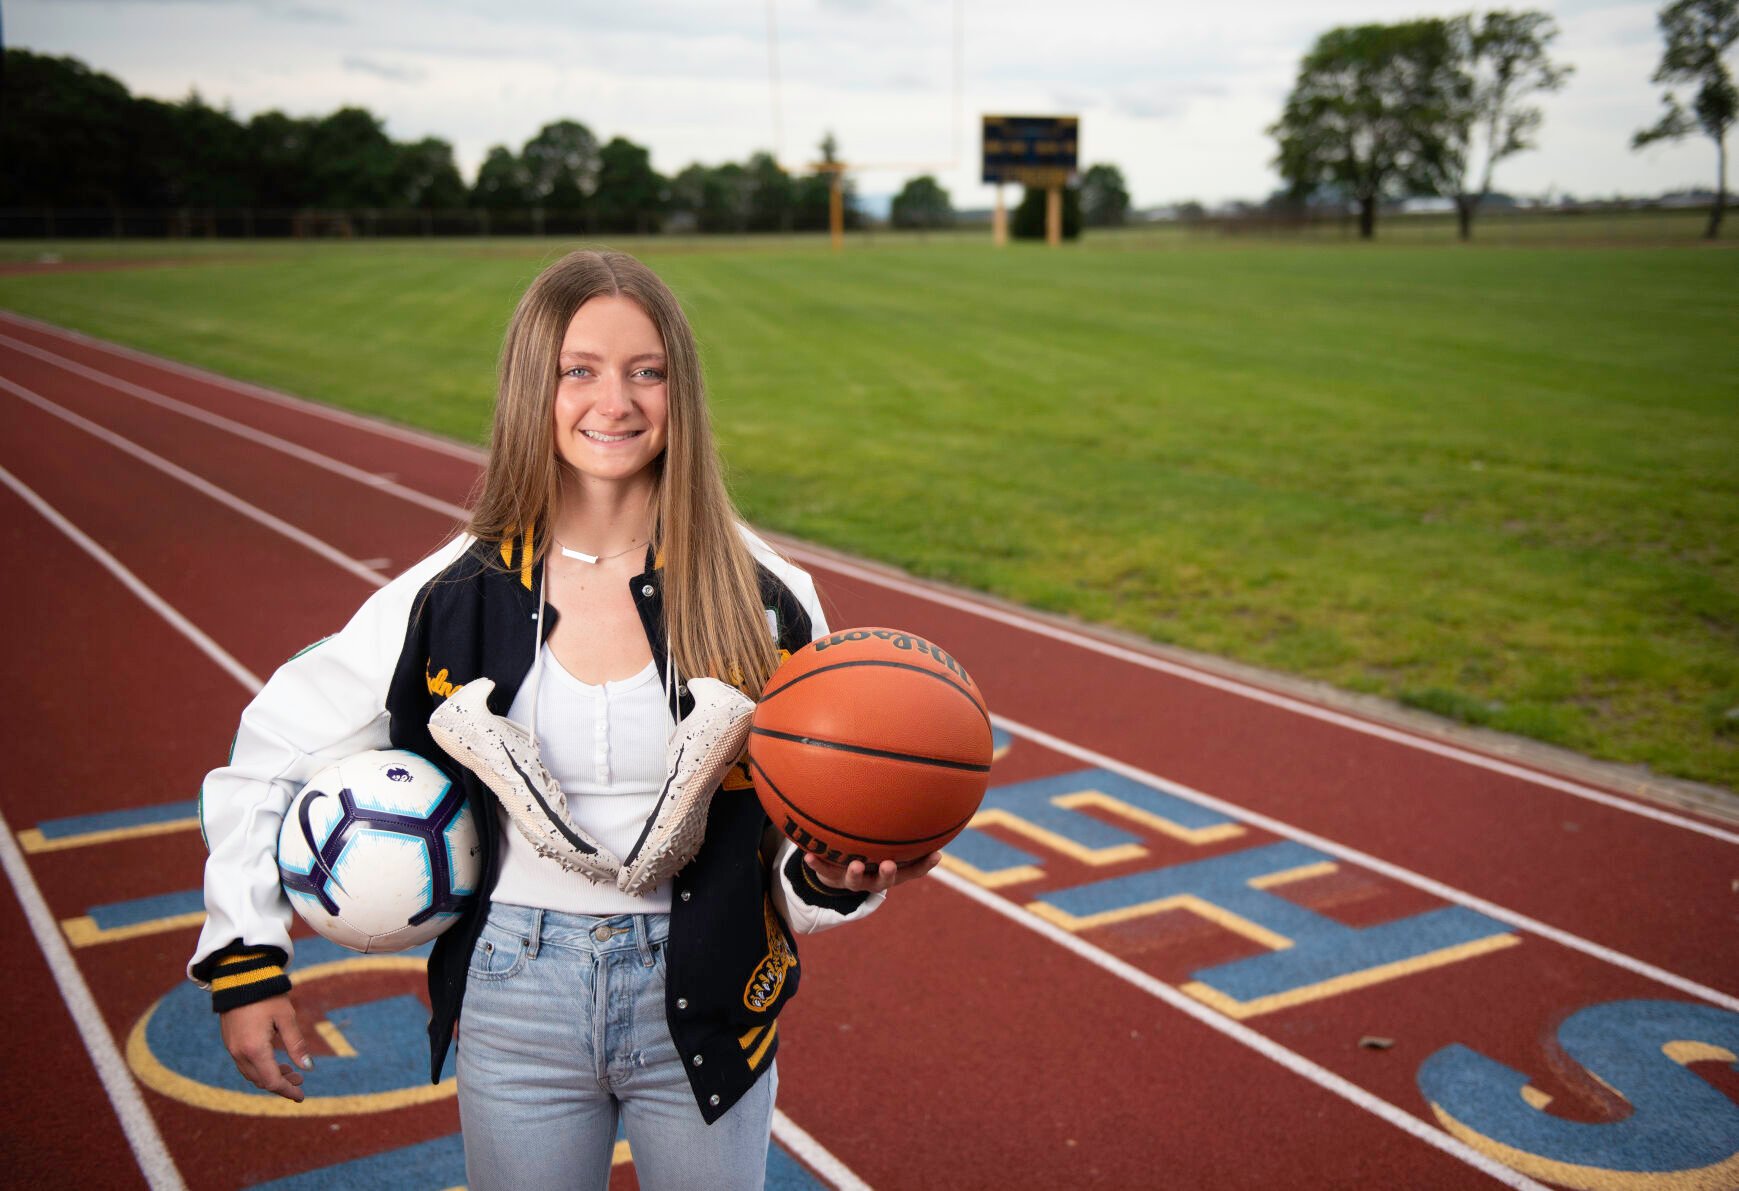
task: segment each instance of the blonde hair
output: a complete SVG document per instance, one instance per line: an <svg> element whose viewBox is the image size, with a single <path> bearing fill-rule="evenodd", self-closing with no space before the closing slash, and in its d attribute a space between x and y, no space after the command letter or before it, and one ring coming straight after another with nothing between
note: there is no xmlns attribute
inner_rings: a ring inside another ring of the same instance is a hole
<svg viewBox="0 0 1739 1191"><path fill-rule="evenodd" d="M761 605L755 562L738 529L739 519L723 480L694 335L674 295L657 275L635 258L619 252L580 250L544 269L521 297L504 338L488 460L467 530L491 544L532 532L534 561L547 557L561 480L553 423L559 349L569 323L584 302L599 296L624 296L635 302L657 326L666 356L668 415L666 447L657 463L652 549L663 558L663 608L669 648L682 674L719 676L756 698L778 662Z"/></svg>

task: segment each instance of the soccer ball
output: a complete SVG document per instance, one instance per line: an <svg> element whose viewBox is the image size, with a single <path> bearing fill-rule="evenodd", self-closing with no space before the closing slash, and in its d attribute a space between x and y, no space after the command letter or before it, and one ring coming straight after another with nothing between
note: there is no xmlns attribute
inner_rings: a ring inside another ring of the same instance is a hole
<svg viewBox="0 0 1739 1191"><path fill-rule="evenodd" d="M361 753L319 771L292 800L279 831L278 864L282 885L297 913L324 938L359 952L398 952L431 940L455 921L477 889L481 876L480 843L475 820L464 791L429 761L410 751L390 750Z"/></svg>

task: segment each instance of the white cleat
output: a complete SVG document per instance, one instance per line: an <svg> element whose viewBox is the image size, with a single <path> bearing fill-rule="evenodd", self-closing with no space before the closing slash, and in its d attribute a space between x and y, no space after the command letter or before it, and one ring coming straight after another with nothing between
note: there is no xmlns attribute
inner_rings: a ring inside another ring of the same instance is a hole
<svg viewBox="0 0 1739 1191"><path fill-rule="evenodd" d="M499 800L522 835L542 854L597 885L616 881L621 864L616 857L569 821L566 797L543 763L535 740L521 725L490 712L486 700L494 688L494 681L482 677L465 684L443 702L428 721L432 737L442 749L476 775Z"/></svg>
<svg viewBox="0 0 1739 1191"><path fill-rule="evenodd" d="M756 704L732 686L712 677L691 678L686 686L695 703L692 712L680 722L667 750L667 781L637 843L623 863L617 887L632 896L642 896L681 869L701 848L712 798L730 767L737 761L747 741Z"/></svg>

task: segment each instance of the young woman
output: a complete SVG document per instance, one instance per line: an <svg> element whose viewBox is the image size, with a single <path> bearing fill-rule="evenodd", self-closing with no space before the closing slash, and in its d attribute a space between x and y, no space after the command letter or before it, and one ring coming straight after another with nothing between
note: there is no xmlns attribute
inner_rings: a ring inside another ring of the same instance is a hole
<svg viewBox="0 0 1739 1191"><path fill-rule="evenodd" d="M297 1102L311 1061L289 997L290 912L274 867L277 826L292 795L323 765L372 747L412 748L465 784L482 832L484 897L437 942L429 964L432 1076L437 1079L464 1009L456 1072L471 1187L606 1186L619 1118L645 1187L761 1187L776 1083L777 1015L799 983L794 937L868 915L890 888L935 864L834 867L776 837L735 760L751 703L782 656L828 630L811 581L740 524L722 483L693 335L673 295L649 269L622 253L576 252L545 269L519 302L504 343L489 462L468 531L373 595L343 630L280 668L244 714L230 763L207 776L200 805L208 845L207 920L188 973L212 990L225 1044L246 1079Z"/></svg>

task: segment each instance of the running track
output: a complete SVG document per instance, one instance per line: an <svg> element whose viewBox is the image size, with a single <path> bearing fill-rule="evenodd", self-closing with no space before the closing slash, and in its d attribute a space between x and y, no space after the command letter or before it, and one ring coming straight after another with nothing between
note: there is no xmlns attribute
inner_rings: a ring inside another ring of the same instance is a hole
<svg viewBox="0 0 1739 1191"><path fill-rule="evenodd" d="M1732 1188L1739 1182L1739 835L1733 824L1417 735L788 543L822 585L833 625L896 624L943 643L970 667L997 714L1001 751L984 811L935 878L904 889L870 922L804 942L805 990L788 1012L770 1185L877 1187L1270 1186ZM340 415L10 316L0 316L0 525L12 565L0 609L12 646L3 702L10 772L0 795L0 852L10 879L0 909L8 950L0 1107L8 1179L33 1186L449 1187L460 1180L451 1093L422 1081L417 961L299 953L304 1028L320 1030L308 1110L243 1093L217 1046L213 1017L180 979L197 927L200 840L191 803L255 683L449 533L477 469L475 451Z"/></svg>

